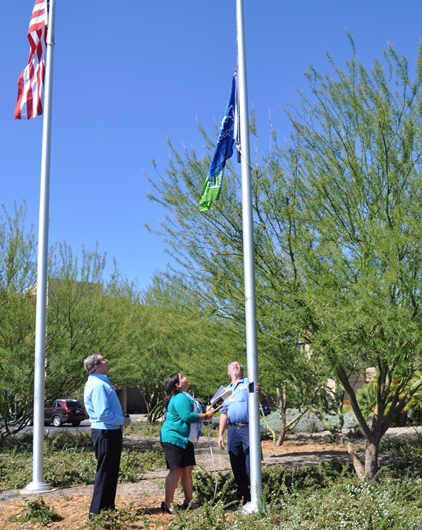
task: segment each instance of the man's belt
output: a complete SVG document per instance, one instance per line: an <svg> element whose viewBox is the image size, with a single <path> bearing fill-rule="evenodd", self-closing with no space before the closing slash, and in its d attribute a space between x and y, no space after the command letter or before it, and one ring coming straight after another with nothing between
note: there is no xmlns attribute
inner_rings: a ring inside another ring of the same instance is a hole
<svg viewBox="0 0 422 530"><path fill-rule="evenodd" d="M229 423L228 427L235 427L240 428L247 427L248 425L248 423Z"/></svg>

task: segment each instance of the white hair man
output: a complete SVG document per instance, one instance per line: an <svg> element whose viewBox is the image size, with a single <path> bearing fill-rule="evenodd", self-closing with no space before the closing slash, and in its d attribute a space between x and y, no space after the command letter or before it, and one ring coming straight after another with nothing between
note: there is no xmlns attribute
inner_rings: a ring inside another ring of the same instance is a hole
<svg viewBox="0 0 422 530"><path fill-rule="evenodd" d="M224 405L221 411L218 440L218 446L224 450L224 438L223 436L226 426L228 426L228 448L231 465L235 480L237 485L239 498L246 502L250 501L250 471L249 448L249 424L248 403L249 383L247 378L243 377L243 365L237 361L233 361L228 364L227 372L231 382L227 389L232 391L231 395L225 400ZM261 401L265 398L260 385L258 382L255 387Z"/></svg>

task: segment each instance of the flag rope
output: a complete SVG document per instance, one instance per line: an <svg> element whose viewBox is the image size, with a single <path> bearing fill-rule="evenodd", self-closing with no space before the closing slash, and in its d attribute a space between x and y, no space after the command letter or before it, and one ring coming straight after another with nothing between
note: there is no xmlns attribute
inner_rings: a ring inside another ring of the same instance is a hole
<svg viewBox="0 0 422 530"><path fill-rule="evenodd" d="M240 143L236 143L236 148L240 155L245 161L248 166L251 170L254 170L254 168L251 164L245 157L241 149L241 145Z"/></svg>

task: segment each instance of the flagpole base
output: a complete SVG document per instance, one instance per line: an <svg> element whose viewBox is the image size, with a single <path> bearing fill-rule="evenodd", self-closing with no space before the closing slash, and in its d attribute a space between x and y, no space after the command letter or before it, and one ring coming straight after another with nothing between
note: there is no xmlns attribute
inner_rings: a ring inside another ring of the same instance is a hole
<svg viewBox="0 0 422 530"><path fill-rule="evenodd" d="M35 493L51 492L53 489L50 485L45 482L35 482L33 481L26 486L24 490L21 490L21 492L26 494Z"/></svg>
<svg viewBox="0 0 422 530"><path fill-rule="evenodd" d="M258 513L258 506L256 502L247 502L242 508L242 513L245 514Z"/></svg>
<svg viewBox="0 0 422 530"><path fill-rule="evenodd" d="M248 502L243 506L241 510L243 514L262 513L266 511L265 510L270 506L268 505L260 505L259 506L257 502Z"/></svg>

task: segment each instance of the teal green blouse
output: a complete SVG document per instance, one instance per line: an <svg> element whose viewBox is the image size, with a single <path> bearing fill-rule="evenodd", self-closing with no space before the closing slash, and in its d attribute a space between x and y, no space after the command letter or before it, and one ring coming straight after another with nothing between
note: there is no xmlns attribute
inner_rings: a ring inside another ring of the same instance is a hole
<svg viewBox="0 0 422 530"><path fill-rule="evenodd" d="M179 393L171 398L168 406L167 415L160 433L160 441L166 443L170 443L174 445L186 448L190 432L190 424L199 422L199 414L194 412L194 404L192 399L182 393Z"/></svg>

